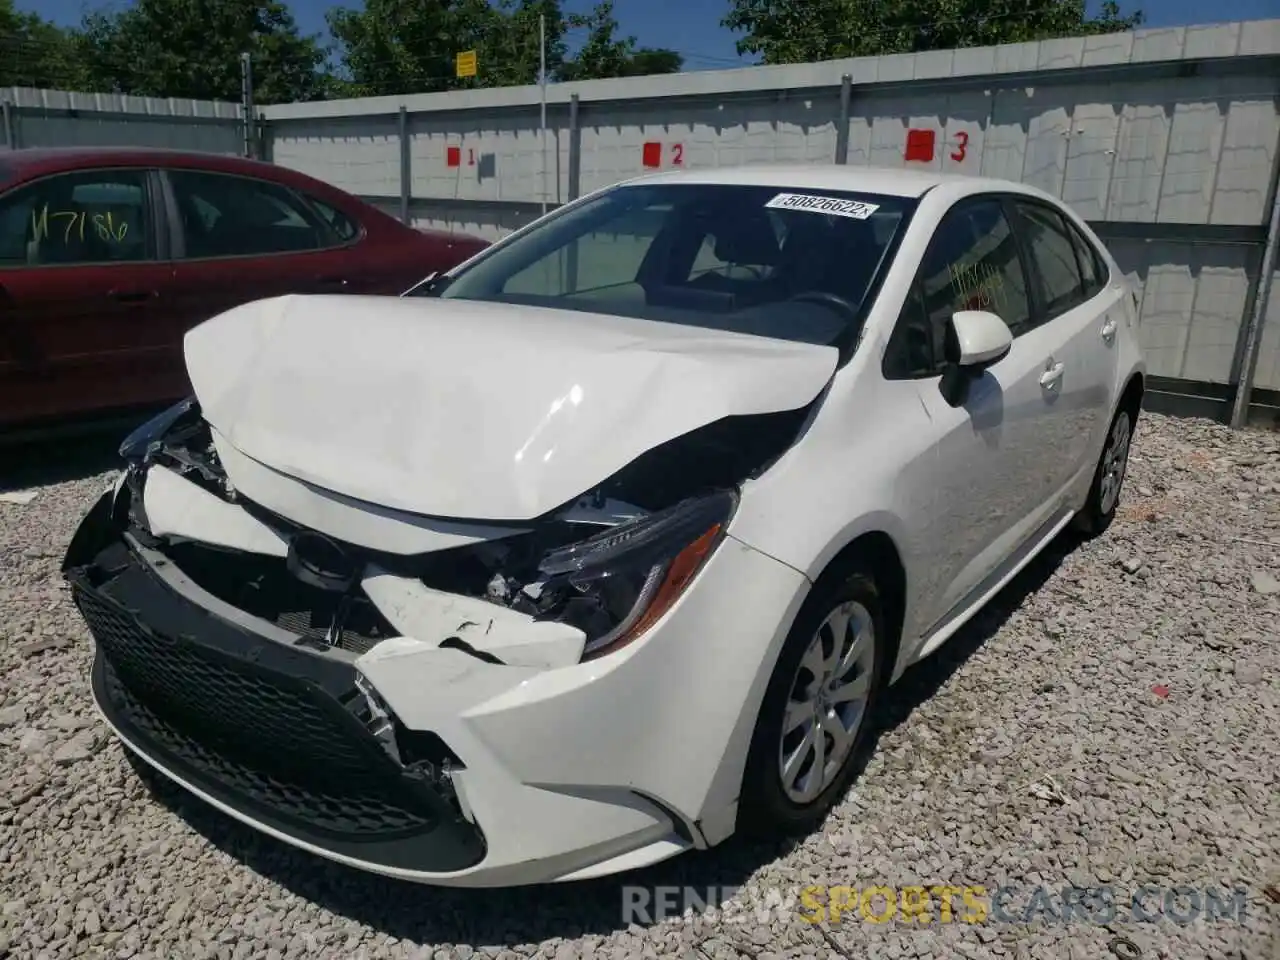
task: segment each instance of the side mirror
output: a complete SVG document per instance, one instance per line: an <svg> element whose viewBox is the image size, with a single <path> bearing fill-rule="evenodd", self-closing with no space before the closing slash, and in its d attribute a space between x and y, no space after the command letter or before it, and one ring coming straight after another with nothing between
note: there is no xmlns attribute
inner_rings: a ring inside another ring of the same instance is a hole
<svg viewBox="0 0 1280 960"><path fill-rule="evenodd" d="M996 314L986 311L959 311L954 313L947 327L945 347L947 364L941 379L940 388L946 402L954 408L963 405L967 399L969 383L985 369L1005 357L1012 348L1013 335L1006 323Z"/></svg>
<svg viewBox="0 0 1280 960"><path fill-rule="evenodd" d="M1006 323L996 314L986 311L960 311L953 314L950 323L948 351L951 355L947 358L960 367L977 370L997 362L1009 353L1013 342L1013 335Z"/></svg>

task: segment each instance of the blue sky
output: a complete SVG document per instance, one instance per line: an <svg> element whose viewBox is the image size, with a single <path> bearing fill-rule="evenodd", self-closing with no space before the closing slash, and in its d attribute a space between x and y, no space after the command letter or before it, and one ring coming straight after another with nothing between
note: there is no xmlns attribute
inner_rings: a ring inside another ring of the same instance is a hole
<svg viewBox="0 0 1280 960"><path fill-rule="evenodd" d="M625 33L634 35L642 45L672 47L685 55L687 69L716 69L746 64L735 52L735 37L718 24L730 5L728 0L615 0L615 12ZM1126 0L1121 7L1127 11L1137 6L1146 12L1148 26L1165 26L1280 17L1280 0L1218 0L1209 4L1201 0ZM84 11L105 6L114 8L127 4L130 0L18 0L17 6L64 24L78 23ZM357 6L360 0L288 0L300 27L307 33L324 33L324 11L333 6ZM594 5L592 0L566 0L567 11L585 11ZM1090 8L1096 8L1099 0L1090 0Z"/></svg>

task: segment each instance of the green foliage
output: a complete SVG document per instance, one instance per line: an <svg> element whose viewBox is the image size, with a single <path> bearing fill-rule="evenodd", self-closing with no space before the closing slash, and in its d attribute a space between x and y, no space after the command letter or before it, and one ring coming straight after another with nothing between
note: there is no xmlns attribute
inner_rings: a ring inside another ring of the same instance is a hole
<svg viewBox="0 0 1280 960"><path fill-rule="evenodd" d="M679 72L683 65L683 58L678 52L661 48L638 48L636 38L630 36L619 38L615 35L619 26L613 11L614 0L604 0L588 15L574 15L569 18L570 28L587 30L587 37L576 57L561 64L554 75L558 80L579 80L662 74Z"/></svg>
<svg viewBox="0 0 1280 960"><path fill-rule="evenodd" d="M362 10L340 8L329 11L328 24L340 50L345 95L358 96L440 91L536 83L538 77L540 17L545 17L547 75L552 80L582 79L676 72L682 67L682 58L672 50L638 48L634 37L618 38L612 0L604 0L590 14L565 16L559 0L367 0ZM455 68L457 52L476 49L479 69L476 77L457 78ZM568 57L567 33L571 30L587 30L587 35L577 56Z"/></svg>
<svg viewBox="0 0 1280 960"><path fill-rule="evenodd" d="M88 79L79 59L75 39L71 33L61 29L32 13L21 13L16 10L13 0L0 0L0 87L12 86L80 90L87 89Z"/></svg>
<svg viewBox="0 0 1280 960"><path fill-rule="evenodd" d="M730 0L731 9L721 25L745 34L736 44L739 54L759 54L767 64L811 62L846 57L924 51L1117 32L1132 29L1144 20L1141 12L1123 16L1116 0L1106 0L1097 18L1087 18L1085 0L855 0Z"/></svg>
<svg viewBox="0 0 1280 960"><path fill-rule="evenodd" d="M266 103L318 98L324 92L326 79L320 69L326 55L317 38L301 35L288 7L276 0L135 0L134 4L113 13L97 12L86 16L78 39L82 60L96 89L141 95L239 101L241 94L241 53L250 53L256 102Z"/></svg>

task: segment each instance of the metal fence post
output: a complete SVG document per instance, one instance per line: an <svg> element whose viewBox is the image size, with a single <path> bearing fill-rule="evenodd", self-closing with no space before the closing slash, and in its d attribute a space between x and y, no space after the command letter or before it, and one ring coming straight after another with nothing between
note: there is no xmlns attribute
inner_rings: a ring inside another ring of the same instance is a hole
<svg viewBox="0 0 1280 960"><path fill-rule="evenodd" d="M844 74L841 79L840 104L839 118L836 131L837 137L835 157L835 163L845 165L848 161L850 113L851 103L851 88L852 78L850 74Z"/></svg>
<svg viewBox="0 0 1280 960"><path fill-rule="evenodd" d="M272 128L268 119L264 113L260 111L258 115L257 128L259 159L268 162L273 162Z"/></svg>
<svg viewBox="0 0 1280 960"><path fill-rule="evenodd" d="M412 180L411 157L411 142L409 133L408 114L406 107L401 104L398 115L398 130L400 154L400 220L406 225L411 224L410 208Z"/></svg>
<svg viewBox="0 0 1280 960"><path fill-rule="evenodd" d="M254 128L253 89L251 57L247 51L241 54L242 98L243 151L246 158L254 158Z"/></svg>
<svg viewBox="0 0 1280 960"><path fill-rule="evenodd" d="M1262 330L1267 318L1272 282L1277 266L1278 247L1280 247L1280 141L1278 141L1271 170L1270 194L1272 201L1270 217L1253 306L1244 335L1244 346L1241 355L1239 380L1235 393L1230 421L1231 428L1239 428L1248 424L1249 408L1262 337ZM1280 322L1280 318L1270 317L1272 322Z"/></svg>
<svg viewBox="0 0 1280 960"><path fill-rule="evenodd" d="M581 149L581 141L579 121L579 112L580 96L575 93L570 96L569 109L569 146L568 169L567 200L571 202L580 196ZM576 252L576 244L572 247Z"/></svg>
<svg viewBox="0 0 1280 960"><path fill-rule="evenodd" d="M16 130L13 121L13 106L9 100L0 101L0 112L2 112L2 123L5 142L5 146L11 149L17 149L19 145Z"/></svg>

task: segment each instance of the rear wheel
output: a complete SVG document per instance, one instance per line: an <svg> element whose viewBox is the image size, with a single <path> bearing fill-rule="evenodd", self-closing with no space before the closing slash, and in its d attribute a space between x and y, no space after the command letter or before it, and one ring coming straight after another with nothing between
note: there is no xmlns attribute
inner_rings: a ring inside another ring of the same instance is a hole
<svg viewBox="0 0 1280 960"><path fill-rule="evenodd" d="M807 832L816 827L842 795L855 769L855 760L868 735L881 686L886 635L881 600L873 579L859 571L816 587L792 627L769 683L751 743L740 802L739 823L743 833L758 836Z"/></svg>
<svg viewBox="0 0 1280 960"><path fill-rule="evenodd" d="M1086 503L1075 519L1075 528L1087 536L1097 536L1107 529L1114 518L1126 474L1137 410L1127 405L1117 412L1109 428L1103 451L1097 466Z"/></svg>

